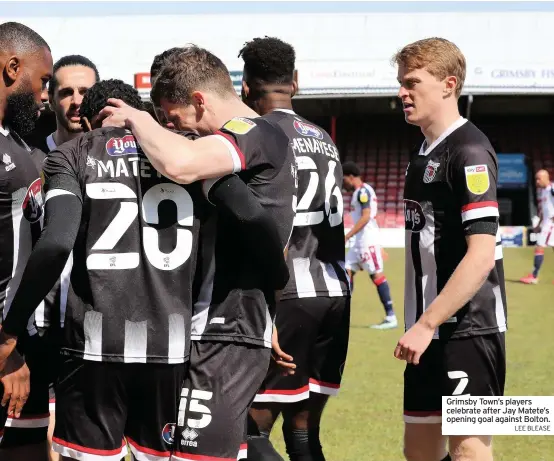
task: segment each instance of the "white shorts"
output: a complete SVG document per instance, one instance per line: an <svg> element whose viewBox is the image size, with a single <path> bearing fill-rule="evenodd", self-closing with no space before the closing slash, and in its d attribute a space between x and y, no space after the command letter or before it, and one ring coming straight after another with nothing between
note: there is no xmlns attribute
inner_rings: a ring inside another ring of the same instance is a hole
<svg viewBox="0 0 554 461"><path fill-rule="evenodd" d="M378 273L383 271L384 267L381 248L379 245L355 244L349 251L346 256L345 266L347 270L350 270L354 272L361 270L365 270L371 275Z"/></svg>
<svg viewBox="0 0 554 461"><path fill-rule="evenodd" d="M542 225L541 231L537 238L536 244L541 247L545 247L549 246L554 247L554 222L547 222Z"/></svg>

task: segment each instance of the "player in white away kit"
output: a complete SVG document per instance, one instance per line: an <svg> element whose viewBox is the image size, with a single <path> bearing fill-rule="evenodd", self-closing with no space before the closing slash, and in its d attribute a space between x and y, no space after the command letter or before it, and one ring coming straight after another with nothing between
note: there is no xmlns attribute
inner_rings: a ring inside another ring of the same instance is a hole
<svg viewBox="0 0 554 461"><path fill-rule="evenodd" d="M377 209L377 198L373 188L362 180L359 167L353 162L344 162L343 167L343 185L346 190L353 191L351 203L352 218L355 223L353 227L345 236L346 243L353 237L353 243L346 257L346 268L350 277L353 289L353 277L355 272L361 270L367 271L376 287L386 315L382 323L371 326L380 330L396 328L398 324L394 311L388 282L383 272L384 267L381 248L378 242L379 227L376 221Z"/></svg>
<svg viewBox="0 0 554 461"><path fill-rule="evenodd" d="M554 184L550 182L549 172L545 170L539 170L535 176L535 183L538 190L537 197L539 204L539 216L540 220L538 226L540 232L536 244L534 259L534 268L532 273L527 276L519 280L526 284L537 284L539 272L544 259L544 251L546 246L554 247Z"/></svg>

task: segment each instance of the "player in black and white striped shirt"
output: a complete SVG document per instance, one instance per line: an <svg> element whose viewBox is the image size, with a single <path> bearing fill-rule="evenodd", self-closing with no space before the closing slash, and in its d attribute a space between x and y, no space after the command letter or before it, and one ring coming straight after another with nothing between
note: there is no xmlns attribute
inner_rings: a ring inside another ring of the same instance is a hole
<svg viewBox="0 0 554 461"><path fill-rule="evenodd" d="M48 89L49 103L56 116L57 129L44 140L44 151L48 153L54 150L59 146L82 135L83 131L80 121L79 111L84 95L89 88L99 81L99 75L95 65L85 57L77 55L69 55L59 59L53 66L53 76L49 83ZM72 264L72 256L70 256L61 277L45 300L45 306L43 311L35 313L35 320L37 327L47 329L53 325L52 320L63 327L64 316L67 299L67 293L69 286L69 276Z"/></svg>
<svg viewBox="0 0 554 461"><path fill-rule="evenodd" d="M484 460L492 460L491 436L459 436L448 438L450 455L446 455L445 439L441 432L442 395L503 395L506 369L505 356L506 302L501 245L498 226L497 182L498 166L495 152L486 136L470 122L460 116L457 103L465 78L465 57L454 44L444 39L433 38L419 41L406 46L394 57L398 67L399 92L407 122L421 127L425 140L419 151L413 154L407 169L404 196L406 239L405 310L406 332L395 349L395 357L407 361L404 379L405 454L407 459Z"/></svg>
<svg viewBox="0 0 554 461"><path fill-rule="evenodd" d="M6 326L4 321L13 310L15 295L21 282L24 269L32 249L40 235L43 216L43 201L39 168L45 154L38 150L32 151L20 137L30 133L34 128L38 112L46 93L46 86L52 74L52 58L48 44L36 32L21 24L8 22L0 25L0 48L2 52L0 59L3 77L0 87L0 98L3 102L0 111L0 316L3 330ZM31 459L41 461L48 459L46 442L48 422L48 364L42 341L38 334L34 322L34 310L43 300L38 298L29 308L29 312L21 326L21 340L17 345L17 351L24 355L28 368L20 363L14 368L14 356L6 357L16 344L13 338L7 338L3 331L0 335L10 343L1 361L1 367L18 371L1 377L0 392L6 396L12 393L12 402L0 410L0 459ZM15 413L12 403L18 402ZM29 394L29 369L31 377Z"/></svg>
<svg viewBox="0 0 554 461"><path fill-rule="evenodd" d="M74 256L62 344L63 361L59 374L54 449L64 456L92 460L100 452L121 458L126 452L124 435L137 459L169 459L172 444L168 435L175 420L181 386L189 353L193 286L200 224L211 214L211 206L201 197L201 184L181 185L171 182L153 169L130 132L122 128L101 128L67 143L50 153L44 165L46 197L45 229L24 271L21 284L4 325L4 334L18 334L30 314L28 306L45 295L61 272L71 248ZM226 203L234 198L234 207L227 210L243 224L239 227L248 239L260 238L275 243L277 256L282 260L279 238L274 239L255 211L260 206L238 178L231 176L212 188L212 199ZM107 96L120 97L136 107L143 105L136 90L120 81L107 80L95 84L87 93L80 111L96 128L99 124L98 112L106 105ZM236 199L237 189L233 182L247 192Z"/></svg>
<svg viewBox="0 0 554 461"><path fill-rule="evenodd" d="M95 65L85 57L77 55L71 55L60 58L53 66L53 76L49 83L48 90L49 103L55 115L56 123L56 130L41 140L41 148L47 153L55 149L60 145L83 134L83 130L80 123L79 109L85 93L90 88L99 80L99 75ZM59 362L57 358L58 353L60 328L63 328L70 279L70 275L73 259L71 253L59 279L42 304L35 312L35 322L40 333L44 338L49 347L51 354L50 366L52 370L52 377L56 375L55 365ZM50 386L49 404L50 418L48 441L51 447L55 418L55 397L53 381Z"/></svg>
<svg viewBox="0 0 554 461"><path fill-rule="evenodd" d="M225 212L216 206L215 234L202 231L202 237L212 236L202 247L202 264L205 269L203 282L195 308L190 365L183 388L176 433L180 446L175 448L173 458L186 460L201 457L232 459L244 456L245 429L248 409L267 372L271 355L273 319L276 301L275 290L282 290L289 278L283 254L292 231L295 211L297 168L289 138L277 123L258 115L238 98L226 67L220 59L205 49L191 45L170 56L155 80L151 95L154 104L162 108L168 119L179 129L196 131L204 136L194 142L178 137L157 125L152 118L115 101L117 108L107 107L103 113L110 115L103 123L129 126L143 147L146 154L164 175L180 183L186 183L206 176L200 173L208 171L212 180L204 182L204 190L209 200L213 202L213 190L220 182L217 177L233 173L244 182L271 219L281 245L274 255L251 245ZM269 282L267 275L281 265L288 278ZM199 427L196 415L199 404L205 414Z"/></svg>
<svg viewBox="0 0 554 461"><path fill-rule="evenodd" d="M283 376L279 369L270 369L250 412L257 425L249 431L249 458L256 459L276 455L269 443L269 434L280 412L284 415L283 429L287 451L320 459L319 422L328 397L338 393L346 359L349 335L350 303L349 283L345 268L345 255L342 188L343 176L339 152L328 133L292 111L292 98L297 88L293 78L295 62L295 52L292 46L276 38L253 38L240 52L244 62L242 99L265 118L276 122L288 136L298 163L298 204L287 256L290 278L277 307L276 324L281 348L293 357L298 369L293 376Z"/></svg>

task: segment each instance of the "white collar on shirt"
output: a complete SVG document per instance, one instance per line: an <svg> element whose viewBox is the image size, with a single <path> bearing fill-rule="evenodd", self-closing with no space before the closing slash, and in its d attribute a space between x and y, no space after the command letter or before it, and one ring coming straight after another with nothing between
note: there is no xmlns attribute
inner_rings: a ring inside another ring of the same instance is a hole
<svg viewBox="0 0 554 461"><path fill-rule="evenodd" d="M294 111L289 109L280 108L277 108L272 110L273 111L278 111L294 115L296 115Z"/></svg>
<svg viewBox="0 0 554 461"><path fill-rule="evenodd" d="M423 142L421 146L419 151L419 155L427 156L435 147L439 144L449 135L457 129L466 123L468 121L464 117L460 117L441 134L433 143L424 150L424 146L426 145L426 141Z"/></svg>
<svg viewBox="0 0 554 461"><path fill-rule="evenodd" d="M9 134L9 129L7 128L3 128L5 127L0 126L0 133L5 136L7 137Z"/></svg>
<svg viewBox="0 0 554 461"><path fill-rule="evenodd" d="M50 151L54 150L57 146L53 138L53 134L55 133L51 133L46 139L46 143L49 150Z"/></svg>

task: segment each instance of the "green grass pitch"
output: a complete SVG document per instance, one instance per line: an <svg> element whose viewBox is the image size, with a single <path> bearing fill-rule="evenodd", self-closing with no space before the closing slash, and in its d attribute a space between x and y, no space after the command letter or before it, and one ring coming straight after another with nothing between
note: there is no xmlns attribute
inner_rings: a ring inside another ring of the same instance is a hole
<svg viewBox="0 0 554 461"><path fill-rule="evenodd" d="M353 299L349 352L341 390L338 397L331 398L323 418L321 438L327 461L404 461L402 454L403 421L402 414L403 363L393 358L393 350L403 331L400 327L395 330L378 331L368 328L370 324L380 322L384 314L375 289L366 273L360 271L355 278L356 287ZM504 248L504 258L508 305L507 359L508 357L506 395L513 396L554 395L554 368L550 359L554 350L554 252L547 252L541 275L541 282L535 286L524 286L516 281L531 270L533 259L533 248ZM554 436L495 436L494 445L495 461L554 461ZM399 249L389 249L385 269L399 321L403 322L404 251ZM272 433L272 440L280 453L287 460L279 420Z"/></svg>
<svg viewBox="0 0 554 461"><path fill-rule="evenodd" d="M327 461L403 461L402 450L403 423L402 419L403 363L393 358L393 350L404 329L378 331L367 328L370 324L381 322L384 313L375 288L366 273L362 272L355 275L355 291L353 296L349 353L339 396L331 398L323 417L321 438ZM504 258L508 308L507 357L507 373L506 396L554 395L554 368L550 359L554 349L554 284L554 252L546 252L539 285L527 286L515 282L530 271L533 261L533 248L504 248ZM554 461L554 437L550 436L498 436L493 440L495 461ZM389 249L385 267L399 321L403 319L404 253L402 249ZM279 424L273 430L272 439L282 456L287 459Z"/></svg>

